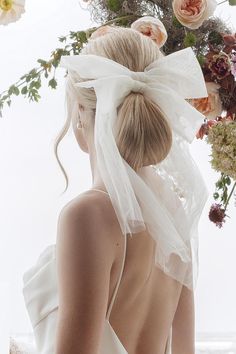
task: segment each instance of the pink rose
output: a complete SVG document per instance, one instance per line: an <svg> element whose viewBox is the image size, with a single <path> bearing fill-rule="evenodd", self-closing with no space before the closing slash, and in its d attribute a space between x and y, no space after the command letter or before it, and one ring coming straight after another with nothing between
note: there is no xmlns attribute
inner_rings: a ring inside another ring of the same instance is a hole
<svg viewBox="0 0 236 354"><path fill-rule="evenodd" d="M214 0L173 0L172 4L174 13L178 21L183 25L191 29L196 29L200 27L204 21L208 19L214 12L218 3Z"/></svg>
<svg viewBox="0 0 236 354"><path fill-rule="evenodd" d="M149 16L144 16L131 24L131 28L151 38L158 46L160 48L163 46L167 39L167 33L165 28L163 24L159 19Z"/></svg>
<svg viewBox="0 0 236 354"><path fill-rule="evenodd" d="M206 86L208 94L208 97L206 97L198 99L193 99L191 100L191 104L208 119L215 119L216 117L221 115L222 111L222 105L221 100L219 95L219 91L220 85L217 84L213 82L206 82Z"/></svg>

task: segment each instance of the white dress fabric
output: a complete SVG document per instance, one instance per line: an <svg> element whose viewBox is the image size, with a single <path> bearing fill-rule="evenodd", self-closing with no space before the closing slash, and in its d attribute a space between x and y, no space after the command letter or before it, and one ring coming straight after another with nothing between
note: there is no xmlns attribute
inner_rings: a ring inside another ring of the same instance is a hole
<svg viewBox="0 0 236 354"><path fill-rule="evenodd" d="M23 292L25 303L30 319L33 328L37 350L35 354L54 354L55 348L55 334L58 310L58 293L56 269L56 245L52 244L45 249L39 257L37 263L24 274L23 279ZM128 352L123 345L110 323L109 319L114 302L116 297L123 273L125 263L127 243L127 235L125 241L124 254L120 274L113 294L106 315L99 354L128 354ZM170 330L164 354L171 354L171 330Z"/></svg>

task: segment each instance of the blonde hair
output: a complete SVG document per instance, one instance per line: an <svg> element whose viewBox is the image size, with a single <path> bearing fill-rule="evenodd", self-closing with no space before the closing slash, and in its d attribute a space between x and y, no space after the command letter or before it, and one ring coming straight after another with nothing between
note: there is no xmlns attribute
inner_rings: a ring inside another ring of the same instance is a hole
<svg viewBox="0 0 236 354"><path fill-rule="evenodd" d="M131 92L124 100L122 104L118 107L118 113L117 120L114 127L116 132L115 138L120 154L128 163L135 170L145 165L153 165L159 163L167 156L172 144L172 132L165 115L157 105L141 93ZM163 55L153 40L133 29L113 26L109 32L95 39L90 39L87 44L82 50L82 54L95 54L115 61L135 72L143 71L151 63ZM67 94L67 119L62 129L55 140L54 151L58 162L66 179L66 190L68 186L68 177L58 157L57 149L60 142L67 132L70 126L73 107L72 97ZM96 109L96 97L94 89L78 88L74 92L80 103L89 109ZM72 93L72 83L70 79L67 83L71 88L67 91ZM76 81L84 81L79 77L79 73L76 73Z"/></svg>

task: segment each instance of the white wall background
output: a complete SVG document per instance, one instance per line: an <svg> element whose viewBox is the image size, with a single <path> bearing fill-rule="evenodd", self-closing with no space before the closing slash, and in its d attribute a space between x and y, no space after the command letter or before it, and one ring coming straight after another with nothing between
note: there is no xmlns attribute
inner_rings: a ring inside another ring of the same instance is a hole
<svg viewBox="0 0 236 354"><path fill-rule="evenodd" d="M11 333L22 333L32 330L24 305L22 293L22 275L36 260L40 252L49 244L55 242L57 220L58 214L64 204L75 196L91 186L91 178L88 156L81 152L71 130L60 146L60 156L70 177L70 187L64 195L60 196L65 187L64 180L53 154L53 141L64 121L64 100L63 71L57 74L61 78L58 90L52 91L45 86L42 91L42 98L39 104L31 103L19 97L14 99L10 109L6 108L0 123L0 282L8 282L10 286L11 322ZM236 260L236 228L235 207L231 204L229 211L231 217L221 231L208 220L208 211L212 201L210 197L202 215L199 227L200 247L200 270L196 298L196 332L236 332L236 286L235 282ZM71 30L83 29L93 25L88 12L82 11L77 0L42 0L37 2L27 0L26 5L26 12L20 21L6 27L0 26L1 55L0 60L0 92L16 81L23 74L35 66L37 58L48 58L51 52L57 45L57 37L66 34ZM191 147L195 159L202 171L210 192L214 192L214 183L219 176L211 170L209 162L210 150L204 142L195 140ZM229 22L236 24L236 8L223 4L216 11Z"/></svg>

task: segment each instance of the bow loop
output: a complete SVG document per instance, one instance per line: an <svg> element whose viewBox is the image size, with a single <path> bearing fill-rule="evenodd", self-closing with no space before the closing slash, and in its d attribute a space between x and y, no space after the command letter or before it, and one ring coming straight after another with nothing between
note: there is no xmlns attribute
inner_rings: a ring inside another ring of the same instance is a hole
<svg viewBox="0 0 236 354"><path fill-rule="evenodd" d="M106 85L107 89L106 96L107 100L106 104L102 104L105 109L110 109L110 102L117 107L130 92L140 92L146 95L156 103L168 117L169 123L175 133L179 135L189 143L193 140L205 117L186 101L187 98L199 98L208 96L202 72L199 64L192 49L187 48L160 58L156 60L145 68L144 72L135 72L130 70L126 67L107 58L94 55L80 55L71 57L63 56L61 66L65 66L71 70L76 70L82 78L95 79L91 81L75 84L76 86L89 87L96 87L96 94L99 95L99 90L103 90L102 85Z"/></svg>

